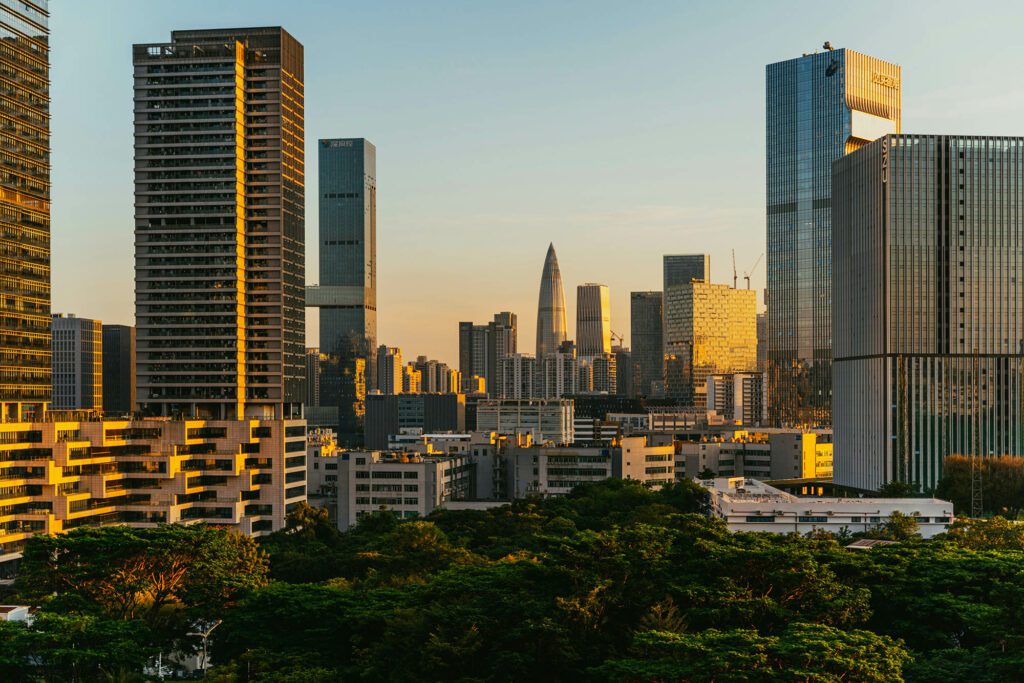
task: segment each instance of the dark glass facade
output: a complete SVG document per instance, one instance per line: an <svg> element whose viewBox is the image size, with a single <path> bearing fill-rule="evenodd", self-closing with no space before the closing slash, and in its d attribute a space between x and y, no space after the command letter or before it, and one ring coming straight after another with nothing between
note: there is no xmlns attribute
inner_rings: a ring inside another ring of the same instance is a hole
<svg viewBox="0 0 1024 683"><path fill-rule="evenodd" d="M50 147L48 2L42 1L0 0L0 94L0 145L4 161L0 166L0 291L4 292L0 300L0 421L26 419L39 412L51 398L50 231Z"/></svg>
<svg viewBox="0 0 1024 683"><path fill-rule="evenodd" d="M126 414L135 410L135 373L134 369L136 340L134 327L123 325L105 325L102 328L103 411L109 414Z"/></svg>
<svg viewBox="0 0 1024 683"><path fill-rule="evenodd" d="M648 292L631 292L631 339L632 359L635 372L633 380L635 393L639 396L652 396L652 383L664 381L663 318L663 293L655 291Z"/></svg>
<svg viewBox="0 0 1024 683"><path fill-rule="evenodd" d="M832 292L831 199L832 162L880 135L900 130L900 67L850 50L840 49L810 55L766 66L767 283L767 370L769 385L769 423L777 425L831 425Z"/></svg>
<svg viewBox="0 0 1024 683"><path fill-rule="evenodd" d="M325 139L319 141L319 284L327 299L319 306L320 326L320 350L324 353L335 353L339 344L348 346L345 337L352 336L363 342L368 354L376 348L377 332L376 287L376 153L374 145L363 138L350 139Z"/></svg>
<svg viewBox="0 0 1024 683"><path fill-rule="evenodd" d="M669 287L691 283L694 279L706 282L710 281L710 256L706 254L691 254L689 255L663 255L663 291L666 291Z"/></svg>
<svg viewBox="0 0 1024 683"><path fill-rule="evenodd" d="M873 490L891 480L914 482L926 489L938 483L945 455L1024 455L1024 138L894 135L883 138L837 162L834 183L835 341L835 476L837 483Z"/></svg>
<svg viewBox="0 0 1024 683"><path fill-rule="evenodd" d="M304 142L303 47L282 28L281 27L174 31L171 43L135 45L136 293L138 401L145 413L220 418L299 416L305 395Z"/></svg>

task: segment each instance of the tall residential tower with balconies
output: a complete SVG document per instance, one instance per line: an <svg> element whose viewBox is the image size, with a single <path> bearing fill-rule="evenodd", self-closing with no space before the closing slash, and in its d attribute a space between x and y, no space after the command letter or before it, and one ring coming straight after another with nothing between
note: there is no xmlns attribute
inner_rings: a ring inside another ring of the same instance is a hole
<svg viewBox="0 0 1024 683"><path fill-rule="evenodd" d="M4 162L0 171L0 291L4 292L0 299L0 422L40 417L51 396L50 242L50 149L48 0L0 0L0 38L4 47L0 54L0 86L5 97L0 113L0 144L4 151Z"/></svg>
<svg viewBox="0 0 1024 683"><path fill-rule="evenodd" d="M303 46L280 27L178 31L173 32L169 43L134 45L136 294L138 402L144 413L218 419L289 418L301 415L305 380L304 167Z"/></svg>

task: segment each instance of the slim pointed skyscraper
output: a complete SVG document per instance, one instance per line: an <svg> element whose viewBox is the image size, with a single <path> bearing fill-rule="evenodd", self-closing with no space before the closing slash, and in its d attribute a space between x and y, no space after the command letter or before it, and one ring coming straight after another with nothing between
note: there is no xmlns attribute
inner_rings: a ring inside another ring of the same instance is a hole
<svg viewBox="0 0 1024 683"><path fill-rule="evenodd" d="M537 358L542 358L546 355L557 351L560 344L567 339L567 328L564 290L553 242L549 247L545 261L541 279L538 308L536 353Z"/></svg>

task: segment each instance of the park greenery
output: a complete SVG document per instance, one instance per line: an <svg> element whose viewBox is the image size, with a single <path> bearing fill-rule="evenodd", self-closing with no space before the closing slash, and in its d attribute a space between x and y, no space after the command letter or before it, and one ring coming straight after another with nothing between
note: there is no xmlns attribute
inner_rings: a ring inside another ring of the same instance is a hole
<svg viewBox="0 0 1024 683"><path fill-rule="evenodd" d="M31 540L10 601L30 603L39 609L32 625L0 622L0 681L143 681L157 654L198 648L198 639L189 635L198 620L222 620L212 637L213 666L206 679L220 683L375 681L456 681L807 682L966 681L986 683L1019 679L1024 668L1024 530L1003 518L959 522L937 540L915 538L912 520L896 520L871 534L901 541L868 550L846 549L847 538L728 533L723 524L704 515L708 494L688 481L654 492L633 482L611 481L580 487L567 497L521 501L489 511L438 511L424 519L403 521L384 511L364 517L352 531L339 533L322 510L302 506L290 516L286 530L256 541L216 528L165 526L154 529L98 528Z"/></svg>

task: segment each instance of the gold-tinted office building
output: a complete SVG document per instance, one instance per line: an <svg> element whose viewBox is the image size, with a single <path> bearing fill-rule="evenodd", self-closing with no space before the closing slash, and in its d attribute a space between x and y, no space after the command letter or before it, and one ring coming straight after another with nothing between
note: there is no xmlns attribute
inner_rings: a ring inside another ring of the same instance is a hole
<svg viewBox="0 0 1024 683"><path fill-rule="evenodd" d="M766 369L769 387L769 421L776 425L830 425L832 404L832 162L886 134L901 131L901 66L847 49L832 49L827 43L824 51L766 66L766 108L767 340Z"/></svg>
<svg viewBox="0 0 1024 683"><path fill-rule="evenodd" d="M757 364L756 329L756 291L740 290L728 286L695 281L688 284L670 286L664 293L664 345L667 395L682 405L704 406L706 401L706 380L709 375L754 372Z"/></svg>
<svg viewBox="0 0 1024 683"><path fill-rule="evenodd" d="M0 293L0 404L0 421L15 421L40 414L51 397L50 281L50 152L48 3L44 0L0 0L0 156Z"/></svg>

